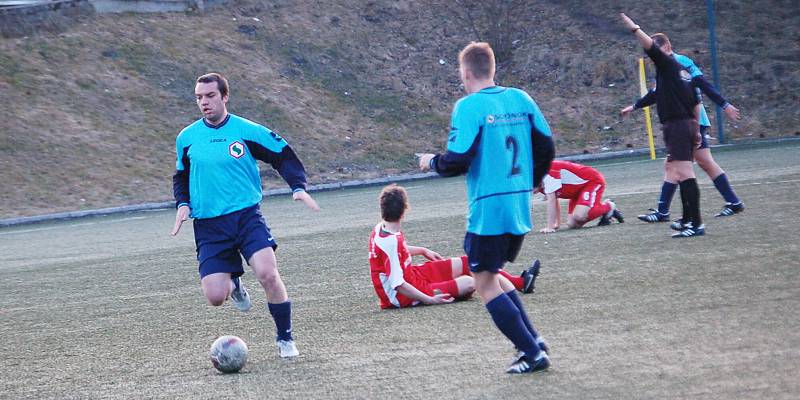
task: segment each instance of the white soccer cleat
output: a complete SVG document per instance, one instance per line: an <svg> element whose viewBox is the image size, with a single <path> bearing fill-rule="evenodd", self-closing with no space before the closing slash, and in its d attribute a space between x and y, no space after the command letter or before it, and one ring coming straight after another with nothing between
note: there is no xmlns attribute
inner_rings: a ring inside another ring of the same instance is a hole
<svg viewBox="0 0 800 400"><path fill-rule="evenodd" d="M282 358L291 358L296 357L300 354L293 340L285 341L287 340L279 340L275 342L278 348L279 356Z"/></svg>
<svg viewBox="0 0 800 400"><path fill-rule="evenodd" d="M234 288L230 295L231 300L235 307L239 310L245 312L251 309L252 305L249 295L240 277L235 278L235 280L238 280L238 287L234 282Z"/></svg>

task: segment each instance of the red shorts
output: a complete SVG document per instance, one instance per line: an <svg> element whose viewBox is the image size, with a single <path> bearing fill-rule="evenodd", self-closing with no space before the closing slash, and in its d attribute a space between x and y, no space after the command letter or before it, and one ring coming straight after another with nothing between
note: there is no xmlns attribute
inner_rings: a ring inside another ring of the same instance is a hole
<svg viewBox="0 0 800 400"><path fill-rule="evenodd" d="M454 297L458 297L458 287L453 275L453 269L451 259L447 259L438 261L428 261L421 265L415 265L406 270L407 273L405 277L406 282L410 284L422 292L429 296L434 296L434 290L439 290L443 293L447 293ZM466 265L467 261L466 257L461 257L462 264ZM408 273L412 267L414 272L413 274Z"/></svg>
<svg viewBox="0 0 800 400"><path fill-rule="evenodd" d="M591 208L601 203L603 194L605 187L605 181L588 181L581 189L577 196L571 199L570 198L568 213L572 214L575 207L579 205Z"/></svg>

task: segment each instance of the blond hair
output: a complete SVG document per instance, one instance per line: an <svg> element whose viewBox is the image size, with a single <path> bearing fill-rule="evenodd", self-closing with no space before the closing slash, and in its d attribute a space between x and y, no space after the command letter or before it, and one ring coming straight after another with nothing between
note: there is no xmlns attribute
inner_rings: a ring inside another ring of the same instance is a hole
<svg viewBox="0 0 800 400"><path fill-rule="evenodd" d="M471 72L474 77L480 79L493 79L495 72L495 58L494 53L490 45L485 42L472 42L459 53L459 63L462 68Z"/></svg>

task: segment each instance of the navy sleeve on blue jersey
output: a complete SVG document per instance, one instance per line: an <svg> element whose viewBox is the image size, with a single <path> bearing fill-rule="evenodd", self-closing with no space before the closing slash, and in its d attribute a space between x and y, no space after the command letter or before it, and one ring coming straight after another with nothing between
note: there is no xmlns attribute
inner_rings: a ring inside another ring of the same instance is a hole
<svg viewBox="0 0 800 400"><path fill-rule="evenodd" d="M634 109L640 109L646 107L651 106L656 104L657 95L655 90L649 90L647 94L636 101L634 105Z"/></svg>
<svg viewBox="0 0 800 400"><path fill-rule="evenodd" d="M532 122L531 135L533 150L533 187L535 188L540 185L544 176L548 173L551 164L555 156L555 147L551 135L541 131Z"/></svg>
<svg viewBox="0 0 800 400"><path fill-rule="evenodd" d="M440 176L449 177L461 175L467 172L476 153L482 134L482 129L480 129L473 142L467 151L463 153L459 153L449 150L442 154L437 154L431 162L433 168Z"/></svg>
<svg viewBox="0 0 800 400"><path fill-rule="evenodd" d="M177 209L181 204L188 205L190 200L190 190L189 181L190 161L188 155L189 147L184 147L181 162L183 169L177 169L173 177L173 191Z"/></svg>
<svg viewBox="0 0 800 400"><path fill-rule="evenodd" d="M244 140L254 158L270 164L281 176L287 183L293 191L301 189L305 191L307 182L304 166L290 146L287 144L279 152L275 152L254 141Z"/></svg>
<svg viewBox="0 0 800 400"><path fill-rule="evenodd" d="M728 103L716 89L713 85L706 80L702 75L698 75L700 76L696 76L692 79L692 83L711 99L714 103L721 107L723 107Z"/></svg>

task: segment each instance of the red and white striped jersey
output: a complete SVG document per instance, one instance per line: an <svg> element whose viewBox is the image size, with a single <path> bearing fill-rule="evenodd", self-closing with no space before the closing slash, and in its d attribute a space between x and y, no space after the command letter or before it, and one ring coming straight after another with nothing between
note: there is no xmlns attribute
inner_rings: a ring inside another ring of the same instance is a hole
<svg viewBox="0 0 800 400"><path fill-rule="evenodd" d="M370 250L369 257L371 277L375 291L379 298L381 308L407 307L413 305L417 302L399 294L396 288L406 282L404 275L405 269L411 265L411 257L405 243L403 232L392 233L383 229L383 222L376 225L370 236Z"/></svg>
<svg viewBox="0 0 800 400"><path fill-rule="evenodd" d="M597 183L605 183L604 178L600 172L591 167L566 161L558 160L554 160L547 175L543 178L543 193L548 194L554 193L558 198L567 199L571 199L577 196L581 193L582 189L588 182Z"/></svg>

